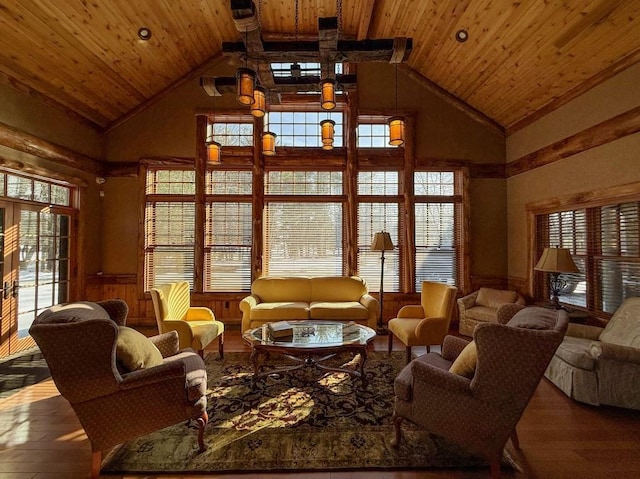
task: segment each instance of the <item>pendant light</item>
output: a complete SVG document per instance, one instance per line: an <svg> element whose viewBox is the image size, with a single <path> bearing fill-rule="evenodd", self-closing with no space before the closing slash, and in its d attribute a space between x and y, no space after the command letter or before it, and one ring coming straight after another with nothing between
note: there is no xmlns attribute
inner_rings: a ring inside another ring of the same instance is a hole
<svg viewBox="0 0 640 479"><path fill-rule="evenodd" d="M277 135L269 130L269 115L267 112L264 117L265 121L264 131L261 138L262 148L262 154L266 156L274 156L276 153L276 139ZM269 90L268 94L270 99L271 91Z"/></svg>
<svg viewBox="0 0 640 479"><path fill-rule="evenodd" d="M334 109L336 105L335 94L336 80L331 78L327 78L320 81L321 99L320 101L322 110L330 110Z"/></svg>
<svg viewBox="0 0 640 479"><path fill-rule="evenodd" d="M396 114L388 119L389 131L390 138L389 141L389 145L396 146L402 146L405 141L405 124L404 117L397 115L398 91L398 84L397 73L398 65L396 62L395 67L395 108Z"/></svg>
<svg viewBox="0 0 640 479"><path fill-rule="evenodd" d="M252 115L259 118L264 116L266 112L266 91L264 87L260 86L256 86L253 92L253 96L254 102L251 106L250 109Z"/></svg>
<svg viewBox="0 0 640 479"><path fill-rule="evenodd" d="M207 163L210 164L216 165L221 163L221 143L214 141L215 117L215 95L213 98L213 110L212 117L208 125L208 134L205 141L207 156Z"/></svg>
<svg viewBox="0 0 640 479"><path fill-rule="evenodd" d="M238 102L244 105L252 105L254 102L254 90L256 86L256 82L257 76L255 71L249 68L247 64L248 60L248 50L245 54L245 68L240 68L236 71L237 93L237 98ZM245 49L247 44L247 33L245 30Z"/></svg>
<svg viewBox="0 0 640 479"><path fill-rule="evenodd" d="M333 149L334 137L334 133L335 121L330 119L326 119L320 122L321 129L322 149L329 150Z"/></svg>

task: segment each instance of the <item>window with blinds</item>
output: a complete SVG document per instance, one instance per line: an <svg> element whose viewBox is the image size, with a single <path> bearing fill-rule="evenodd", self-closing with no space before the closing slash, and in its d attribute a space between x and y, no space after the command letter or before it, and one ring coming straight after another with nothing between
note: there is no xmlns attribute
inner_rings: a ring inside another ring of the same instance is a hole
<svg viewBox="0 0 640 479"><path fill-rule="evenodd" d="M207 202L206 210L204 274L205 280L204 290L215 292L249 291L251 284L252 209L251 197L252 187L252 171L230 171L217 169L208 172L206 179Z"/></svg>
<svg viewBox="0 0 640 479"><path fill-rule="evenodd" d="M384 275L384 292L395 292L400 291L400 212L398 195L399 191L399 176L397 171L375 171L371 172L359 172L358 177L358 274L366 280L369 290L373 292L379 292L381 281L381 251L371 251L371 243L376 232L385 231L389 233L394 244L394 250L385 252Z"/></svg>
<svg viewBox="0 0 640 479"><path fill-rule="evenodd" d="M592 311L612 314L626 298L640 295L640 245L639 218L640 202L629 202L588 208L541 214L536 216L536 250L538 258L546 246L569 248L575 263L581 271L577 274L563 274L561 277L566 283L560 293L559 300L563 303L587 308ZM548 279L544 273L537 272L535 290L537 299L549 299Z"/></svg>
<svg viewBox="0 0 640 479"><path fill-rule="evenodd" d="M265 260L263 266L265 274L292 276L298 275L307 276L342 275L344 270L343 239L343 202L341 197L342 191L342 172L296 171L272 171L267 174L265 181L265 191L264 246Z"/></svg>
<svg viewBox="0 0 640 479"><path fill-rule="evenodd" d="M430 281L459 286L462 275L462 255L460 254L462 214L462 198L458 193L461 181L455 171L416 171L414 177L415 204L414 206L415 222L415 287L417 292L421 290L422 281Z"/></svg>

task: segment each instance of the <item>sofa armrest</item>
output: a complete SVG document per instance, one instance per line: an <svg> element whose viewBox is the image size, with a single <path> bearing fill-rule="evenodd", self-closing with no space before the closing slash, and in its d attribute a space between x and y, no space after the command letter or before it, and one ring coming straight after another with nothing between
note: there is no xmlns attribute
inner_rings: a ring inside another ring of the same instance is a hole
<svg viewBox="0 0 640 479"><path fill-rule="evenodd" d="M239 306L243 314L248 314L253 307L260 303L260 298L255 295L249 295L241 300Z"/></svg>
<svg viewBox="0 0 640 479"><path fill-rule="evenodd" d="M640 364L640 349L631 347L597 341L590 344L590 354L594 357L600 360L607 360L630 363Z"/></svg>
<svg viewBox="0 0 640 479"><path fill-rule="evenodd" d="M406 305L402 307L398 312L396 317L401 318L412 318L421 319L425 317L423 307L420 305Z"/></svg>
<svg viewBox="0 0 640 479"><path fill-rule="evenodd" d="M566 335L578 338L588 339L596 341L604 329L596 326L586 325L582 324L570 323L567 328Z"/></svg>
<svg viewBox="0 0 640 479"><path fill-rule="evenodd" d="M379 303L377 299L371 295L367 293L367 294L362 295L359 301L363 306L370 310L374 309L377 313L379 310Z"/></svg>
<svg viewBox="0 0 640 479"><path fill-rule="evenodd" d="M462 297L457 300L458 305L468 309L474 306L479 292L479 290Z"/></svg>
<svg viewBox="0 0 640 479"><path fill-rule="evenodd" d="M442 357L449 361L454 361L458 357L461 352L471 341L457 336L449 335L445 337L442 348Z"/></svg>
<svg viewBox="0 0 640 479"><path fill-rule="evenodd" d="M169 357L174 355L178 353L179 349L179 341L178 332L174 330L165 333L150 337L149 339L159 350L163 358Z"/></svg>
<svg viewBox="0 0 640 479"><path fill-rule="evenodd" d="M215 316L213 312L209 308L205 307L190 307L187 311L185 318L186 321L215 321Z"/></svg>

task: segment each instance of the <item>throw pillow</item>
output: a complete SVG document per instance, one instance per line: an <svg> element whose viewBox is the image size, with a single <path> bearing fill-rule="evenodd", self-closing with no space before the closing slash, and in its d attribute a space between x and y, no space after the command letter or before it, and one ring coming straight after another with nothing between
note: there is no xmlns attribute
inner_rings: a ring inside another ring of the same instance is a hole
<svg viewBox="0 0 640 479"><path fill-rule="evenodd" d="M477 349L475 341L470 341L465 347L450 367L449 371L453 373L470 379L474 376L477 360Z"/></svg>
<svg viewBox="0 0 640 479"><path fill-rule="evenodd" d="M161 353L155 345L145 336L139 332L131 328L124 326L118 326L119 330L116 347L116 359L129 371L134 371L140 369L147 368L162 364L163 360Z"/></svg>

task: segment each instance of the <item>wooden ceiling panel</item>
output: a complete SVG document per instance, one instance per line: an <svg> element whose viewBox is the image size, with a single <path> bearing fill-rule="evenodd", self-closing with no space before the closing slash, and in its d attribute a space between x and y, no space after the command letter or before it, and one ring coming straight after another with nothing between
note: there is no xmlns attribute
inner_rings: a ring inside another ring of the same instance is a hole
<svg viewBox="0 0 640 479"><path fill-rule="evenodd" d="M542 1L474 0L342 0L342 38L369 39L413 37L413 49L407 64L425 79L508 129L525 123L565 98L591 86L640 59L640 0L554 0ZM221 52L223 43L242 40L233 20L229 0L160 1L156 0L115 0L96 2L72 0L4 0L0 8L0 81L50 100L104 128L135 112ZM295 34L295 2L291 0L254 0L260 13L263 36L268 39L293 39ZM318 37L318 18L336 15L336 0L299 0L298 30L301 40ZM137 31L142 25L151 29L153 35L147 43L137 39ZM469 31L469 40L459 44L453 36L460 28Z"/></svg>

